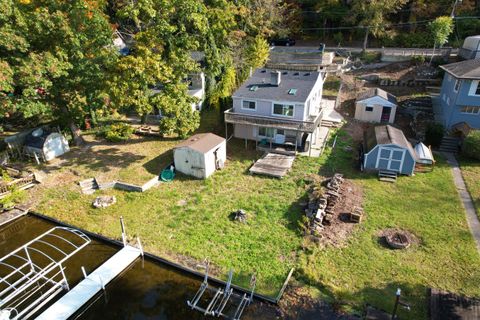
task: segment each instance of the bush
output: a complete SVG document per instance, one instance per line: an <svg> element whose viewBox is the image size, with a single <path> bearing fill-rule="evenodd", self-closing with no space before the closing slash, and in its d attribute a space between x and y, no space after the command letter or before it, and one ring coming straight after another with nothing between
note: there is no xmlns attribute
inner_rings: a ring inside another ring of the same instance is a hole
<svg viewBox="0 0 480 320"><path fill-rule="evenodd" d="M415 64L424 64L426 60L425 56L414 56L411 58L411 62Z"/></svg>
<svg viewBox="0 0 480 320"><path fill-rule="evenodd" d="M441 143L442 139L444 135L444 129L443 125L436 123L429 125L426 130L425 139L427 141L425 141L427 145L431 145L433 147L439 147Z"/></svg>
<svg viewBox="0 0 480 320"><path fill-rule="evenodd" d="M134 128L128 124L124 123L118 123L107 126L103 132L103 136L109 141L114 142L119 142L128 140L134 132Z"/></svg>
<svg viewBox="0 0 480 320"><path fill-rule="evenodd" d="M480 160L480 131L478 130L473 130L475 131L471 131L465 139L462 146L462 154L470 158Z"/></svg>
<svg viewBox="0 0 480 320"><path fill-rule="evenodd" d="M26 200L27 195L25 191L26 190L23 190L12 188L10 193L6 195L1 199L0 200L0 207L3 209L10 209L14 207L16 205Z"/></svg>

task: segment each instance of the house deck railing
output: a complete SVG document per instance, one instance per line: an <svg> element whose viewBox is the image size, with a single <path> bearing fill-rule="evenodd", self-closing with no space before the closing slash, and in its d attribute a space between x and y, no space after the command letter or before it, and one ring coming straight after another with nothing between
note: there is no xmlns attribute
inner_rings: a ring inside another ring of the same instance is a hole
<svg viewBox="0 0 480 320"><path fill-rule="evenodd" d="M320 124L323 114L323 110L320 111L318 115L309 117L309 119L304 121L300 120L286 119L272 117L266 116L252 115L243 113L234 112L232 108L224 112L225 118L225 122L228 123L246 125L251 125L272 128L287 130L291 130L303 132L313 133Z"/></svg>

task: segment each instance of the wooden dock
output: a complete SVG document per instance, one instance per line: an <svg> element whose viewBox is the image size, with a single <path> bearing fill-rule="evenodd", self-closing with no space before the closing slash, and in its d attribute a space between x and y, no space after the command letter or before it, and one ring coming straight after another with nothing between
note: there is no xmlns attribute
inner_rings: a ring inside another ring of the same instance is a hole
<svg viewBox="0 0 480 320"><path fill-rule="evenodd" d="M99 292L109 283L132 264L141 254L141 250L127 245L83 280L71 290L36 318L38 320L65 320L71 317Z"/></svg>
<svg viewBox="0 0 480 320"><path fill-rule="evenodd" d="M260 159L256 161L254 165L248 171L253 174L265 175L274 177L281 178L286 175L292 166L295 159L295 156L274 153L268 153Z"/></svg>

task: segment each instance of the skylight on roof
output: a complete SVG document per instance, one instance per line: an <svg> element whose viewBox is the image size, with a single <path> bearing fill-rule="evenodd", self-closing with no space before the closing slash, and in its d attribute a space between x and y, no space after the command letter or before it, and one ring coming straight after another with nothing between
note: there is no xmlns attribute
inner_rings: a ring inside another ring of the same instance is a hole
<svg viewBox="0 0 480 320"><path fill-rule="evenodd" d="M256 85L252 86L249 88L249 91L257 91L258 90L258 86Z"/></svg>
<svg viewBox="0 0 480 320"><path fill-rule="evenodd" d="M289 89L288 94L291 95L296 95L297 91L297 89L293 88L291 89Z"/></svg>

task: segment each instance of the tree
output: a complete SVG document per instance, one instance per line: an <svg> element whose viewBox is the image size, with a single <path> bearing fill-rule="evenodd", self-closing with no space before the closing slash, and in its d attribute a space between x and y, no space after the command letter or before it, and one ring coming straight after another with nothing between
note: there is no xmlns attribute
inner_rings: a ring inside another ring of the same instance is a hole
<svg viewBox="0 0 480 320"><path fill-rule="evenodd" d="M352 17L356 19L361 27L365 30L365 34L363 44L363 52L367 48L369 33L377 37L385 34L389 31L387 27L388 21L388 16L398 11L409 0L372 0L368 1L362 0L353 0L352 5Z"/></svg>
<svg viewBox="0 0 480 320"><path fill-rule="evenodd" d="M71 128L76 144L82 143L77 126L91 109L103 105L105 100L105 80L104 68L112 63L117 58L112 47L112 32L108 19L104 14L102 3L80 0L63 1L59 0L38 0L24 1L2 0L0 6L0 63L3 67L0 73L1 82L0 95L1 113L4 117L19 113L25 118L44 118L58 120Z"/></svg>
<svg viewBox="0 0 480 320"><path fill-rule="evenodd" d="M437 45L440 47L444 45L448 41L448 37L449 37L453 30L453 19L447 16L443 16L437 18L433 21L429 23L428 27L432 37L433 43L433 53L431 57L430 63L432 62L435 51Z"/></svg>

